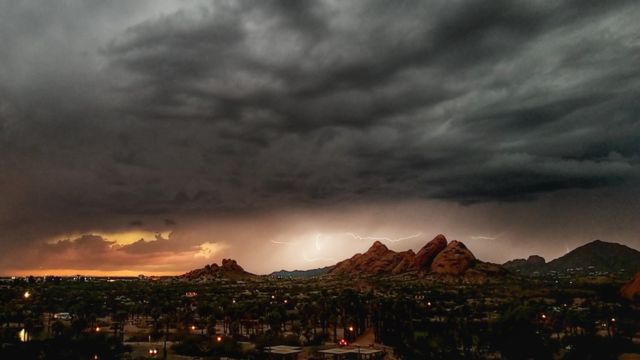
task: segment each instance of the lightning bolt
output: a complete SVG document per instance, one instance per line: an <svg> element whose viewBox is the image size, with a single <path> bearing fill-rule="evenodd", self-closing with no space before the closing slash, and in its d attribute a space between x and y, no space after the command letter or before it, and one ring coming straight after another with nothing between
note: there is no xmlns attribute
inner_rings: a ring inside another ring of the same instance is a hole
<svg viewBox="0 0 640 360"><path fill-rule="evenodd" d="M320 246L320 240L321 234L316 234L315 239L315 246L316 250L320 250L321 249Z"/></svg>
<svg viewBox="0 0 640 360"><path fill-rule="evenodd" d="M367 236L363 236L353 233L348 232L350 233L346 233L344 234L350 236L355 239L360 240L368 240L368 241L372 240L385 241L394 242L398 242L415 238L417 238L423 235L422 233L417 233L409 236L396 238L382 237Z"/></svg>
<svg viewBox="0 0 640 360"><path fill-rule="evenodd" d="M291 242L281 241L271 240L270 242L274 244L283 245L294 245L298 243L294 242Z"/></svg>
<svg viewBox="0 0 640 360"><path fill-rule="evenodd" d="M471 236L470 238L473 240L493 240L497 239L497 237L483 236Z"/></svg>
<svg viewBox="0 0 640 360"><path fill-rule="evenodd" d="M502 232L492 236L478 235L473 235L469 237L472 240L496 240L501 237L506 233Z"/></svg>

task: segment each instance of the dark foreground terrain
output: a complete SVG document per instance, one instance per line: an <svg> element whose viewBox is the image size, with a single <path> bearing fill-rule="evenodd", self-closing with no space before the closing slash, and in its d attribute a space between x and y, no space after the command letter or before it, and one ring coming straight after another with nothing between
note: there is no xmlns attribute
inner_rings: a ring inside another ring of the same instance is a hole
<svg viewBox="0 0 640 360"><path fill-rule="evenodd" d="M640 310L630 301L622 298L619 290L624 281L615 277L549 277L532 278L509 275L472 284L463 279L423 277L404 275L349 277L327 275L308 279L282 279L262 276L244 280L219 279L202 282L176 278L49 278L5 279L0 294L1 359L133 359L156 358L184 356L214 359L222 357L259 359L266 358L264 346L285 344L304 347L300 358L319 358L318 350L334 347L341 341L383 349L387 358L421 359L617 359L623 354L639 353Z"/></svg>

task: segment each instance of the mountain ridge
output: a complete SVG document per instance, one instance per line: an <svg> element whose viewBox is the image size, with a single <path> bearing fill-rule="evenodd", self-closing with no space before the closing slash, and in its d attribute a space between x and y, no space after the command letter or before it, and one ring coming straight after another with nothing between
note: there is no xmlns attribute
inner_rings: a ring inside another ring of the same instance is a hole
<svg viewBox="0 0 640 360"><path fill-rule="evenodd" d="M262 277L309 278L327 275L332 276L391 276L411 273L421 276L428 274L435 276L448 276L457 277L464 276L468 273L477 279L485 276L502 275L508 273L500 265L487 263L478 260L462 242L455 240L448 242L444 235L440 234L426 244L416 253L411 249L397 252L389 249L386 245L379 241L375 241L366 252L356 254L333 265L315 269L289 271L283 270L274 272L268 275L256 275L245 271L234 259L222 259L222 265L212 264L199 269L193 270L177 277L180 279L192 281L237 280L257 279Z"/></svg>
<svg viewBox="0 0 640 360"><path fill-rule="evenodd" d="M356 254L349 258L338 262L335 267L329 270L328 275L339 276L362 276L395 275L413 273L421 277L425 276L448 277L454 278L471 276L476 280L480 280L484 277L504 275L508 272L499 265L487 263L478 260L462 242L455 240L448 242L444 235L439 234L426 244L416 253L412 250L397 252L389 249L379 241L374 242L372 246L365 252Z"/></svg>
<svg viewBox="0 0 640 360"><path fill-rule="evenodd" d="M215 263L207 265L202 268L192 270L177 277L180 279L191 281L204 281L221 280L221 279L238 281L259 278L259 276L246 271L232 259L223 259L220 266Z"/></svg>
<svg viewBox="0 0 640 360"><path fill-rule="evenodd" d="M311 278L325 275L333 266L333 265L329 266L324 267L305 270L287 270L283 269L278 271L274 271L266 276L280 278Z"/></svg>
<svg viewBox="0 0 640 360"><path fill-rule="evenodd" d="M323 276L380 276L410 274L421 277L428 276L471 277L479 278L504 275L509 272L525 275L573 270L587 271L600 274L618 272L623 269L630 275L640 271L640 251L621 244L596 240L580 246L566 254L549 262L537 255L530 256L526 259L514 259L501 265L484 262L476 258L473 254L462 242L455 240L448 242L445 236L440 234L423 246L417 253L410 249L398 252L391 250L380 241L376 241L363 253L358 253L333 265L314 269L289 271L285 270L276 271L268 275L256 275L246 271L233 259L223 259L221 265L213 264L190 271L177 277L185 280L208 281L221 279L238 280L258 279L262 277L301 278L311 278Z"/></svg>
<svg viewBox="0 0 640 360"><path fill-rule="evenodd" d="M528 275L535 273L547 273L552 271L561 272L570 270L582 269L579 271L587 271L603 273L617 273L623 271L629 274L633 274L640 271L640 251L618 243L602 241L598 239L580 246L562 256L548 262L541 261L533 262L528 260L535 258L544 259L536 255L530 256L527 260L521 259L517 259L506 262L502 265L509 270Z"/></svg>

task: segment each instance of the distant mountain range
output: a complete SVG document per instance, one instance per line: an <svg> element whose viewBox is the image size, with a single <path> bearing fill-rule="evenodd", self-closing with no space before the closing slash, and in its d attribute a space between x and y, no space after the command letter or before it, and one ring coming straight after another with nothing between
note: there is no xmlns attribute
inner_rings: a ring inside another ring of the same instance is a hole
<svg viewBox="0 0 640 360"><path fill-rule="evenodd" d="M266 276L281 278L312 278L324 276L342 277L381 276L389 276L407 274L418 277L433 276L437 277L462 278L471 281L484 281L493 277L502 277L510 272L523 275L544 274L552 271L590 273L598 274L623 272L631 276L640 270L640 252L624 245L597 240L577 248L561 257L549 262L537 255L533 255L526 259L516 259L500 265L483 262L475 258L472 252L461 242L454 240L450 242L442 235L438 235L416 253L411 250L397 252L389 249L379 241L374 242L366 252L355 255L334 265L316 269L287 271L283 270L272 273ZM224 259L221 265L213 264L189 272L177 278L189 281L240 280L258 279L264 277L246 272L235 260Z"/></svg>
<svg viewBox="0 0 640 360"><path fill-rule="evenodd" d="M307 270L294 270L292 271L284 270L277 271L267 275L271 277L282 278L312 278L322 276L328 273L334 266L328 266L320 268Z"/></svg>
<svg viewBox="0 0 640 360"><path fill-rule="evenodd" d="M486 263L478 260L463 243L455 240L450 242L442 235L438 235L428 243L416 254L411 250L396 252L389 249L379 241L374 242L370 248L364 253L355 255L334 265L318 269L289 271L284 270L272 273L270 277L291 278L309 278L321 276L347 277L372 276L387 276L403 274L414 274L415 276L464 277L470 280L485 280L492 276L506 275L507 271L499 265ZM223 279L234 280L245 280L259 278L258 276L247 272L232 259L224 259L220 267L216 264L208 265L203 268L191 271L177 278L194 281L206 281Z"/></svg>
<svg viewBox="0 0 640 360"><path fill-rule="evenodd" d="M543 258L535 255L531 256L527 259L516 259L503 264L504 267L511 271L527 275L535 273L547 273L553 271L561 272L574 271L597 273L618 273L623 271L631 276L640 270L640 252L624 245L598 240L589 243L579 247L560 257L549 262L545 262Z"/></svg>

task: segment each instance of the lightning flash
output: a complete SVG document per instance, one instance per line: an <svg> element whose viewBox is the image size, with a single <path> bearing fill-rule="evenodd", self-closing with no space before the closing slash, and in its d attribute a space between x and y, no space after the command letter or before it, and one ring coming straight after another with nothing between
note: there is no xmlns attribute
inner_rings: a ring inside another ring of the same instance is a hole
<svg viewBox="0 0 640 360"><path fill-rule="evenodd" d="M417 233L409 236L396 238L382 237L363 236L353 233L346 233L346 235L348 235L358 240L371 240L376 241L374 240L383 241L394 242L398 242L415 238L417 238L423 235L422 233Z"/></svg>

